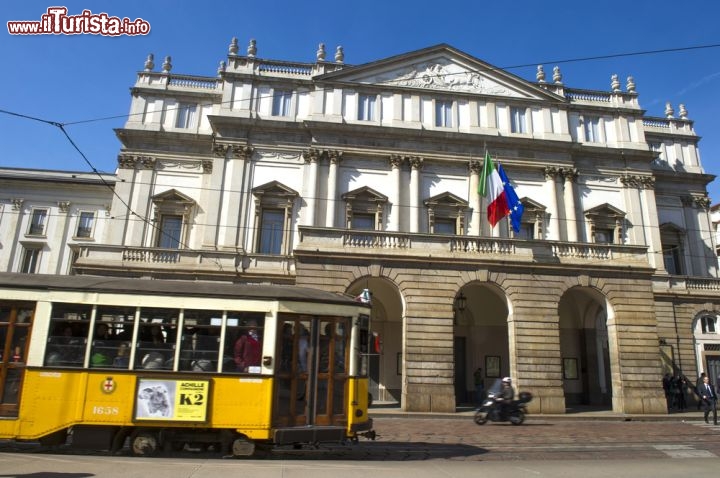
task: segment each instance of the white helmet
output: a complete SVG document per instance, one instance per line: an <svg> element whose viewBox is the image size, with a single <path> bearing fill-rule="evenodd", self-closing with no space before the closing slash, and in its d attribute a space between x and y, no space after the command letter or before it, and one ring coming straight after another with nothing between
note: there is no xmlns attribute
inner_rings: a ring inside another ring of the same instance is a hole
<svg viewBox="0 0 720 478"><path fill-rule="evenodd" d="M512 382L511 378L509 377L504 377L502 380L503 383L506 383L511 384Z"/></svg>

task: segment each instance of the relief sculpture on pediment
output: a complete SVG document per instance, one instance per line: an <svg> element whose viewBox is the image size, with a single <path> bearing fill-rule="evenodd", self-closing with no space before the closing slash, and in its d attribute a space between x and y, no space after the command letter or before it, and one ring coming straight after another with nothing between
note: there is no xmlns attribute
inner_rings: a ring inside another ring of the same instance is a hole
<svg viewBox="0 0 720 478"><path fill-rule="evenodd" d="M516 92L510 90L475 71L470 71L453 64L443 64L439 62L428 62L413 65L406 69L389 72L375 79L374 82L392 85L419 88L450 90L477 93L508 96L519 96Z"/></svg>

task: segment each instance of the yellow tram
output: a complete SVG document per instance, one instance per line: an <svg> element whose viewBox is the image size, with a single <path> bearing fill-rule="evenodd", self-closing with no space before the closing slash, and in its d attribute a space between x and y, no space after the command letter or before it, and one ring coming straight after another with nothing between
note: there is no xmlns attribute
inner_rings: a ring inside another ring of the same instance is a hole
<svg viewBox="0 0 720 478"><path fill-rule="evenodd" d="M120 449L129 437L132 453L145 456L162 449L181 449L187 445L220 447L225 453L248 457L265 446L355 440L360 436L375 437L368 411L367 349L370 306L336 294L300 287L98 277L0 273L0 438L38 441L48 444L66 443L69 434L74 446L97 449Z"/></svg>

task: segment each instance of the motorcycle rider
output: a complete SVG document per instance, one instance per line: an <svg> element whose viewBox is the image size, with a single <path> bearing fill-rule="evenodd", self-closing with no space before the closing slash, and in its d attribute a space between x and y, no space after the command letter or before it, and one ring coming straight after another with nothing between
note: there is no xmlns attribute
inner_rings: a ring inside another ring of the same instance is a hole
<svg viewBox="0 0 720 478"><path fill-rule="evenodd" d="M500 393L497 395L496 400L499 407L500 415L504 420L506 418L510 409L511 404L514 399L515 392L512 386L512 381L510 377L504 377L502 380L502 387Z"/></svg>

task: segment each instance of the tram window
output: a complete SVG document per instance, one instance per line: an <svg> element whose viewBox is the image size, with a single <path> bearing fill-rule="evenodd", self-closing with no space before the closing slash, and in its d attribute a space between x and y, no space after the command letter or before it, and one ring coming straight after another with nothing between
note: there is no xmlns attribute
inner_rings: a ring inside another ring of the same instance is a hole
<svg viewBox="0 0 720 478"><path fill-rule="evenodd" d="M27 345L27 339L33 315L33 310L29 305L8 303L4 304L0 303L0 362L8 362L21 363L26 361Z"/></svg>
<svg viewBox="0 0 720 478"><path fill-rule="evenodd" d="M263 342L263 332L265 321L265 315L261 312L228 312L223 365L223 372L233 373L260 373Z"/></svg>
<svg viewBox="0 0 720 478"><path fill-rule="evenodd" d="M83 365L92 308L90 305L63 303L53 303L50 322L50 333L48 337L44 363L47 366L82 367Z"/></svg>
<svg viewBox="0 0 720 478"><path fill-rule="evenodd" d="M135 362L135 369L172 370L174 365L178 319L180 313L179 309L159 308L141 308Z"/></svg>
<svg viewBox="0 0 720 478"><path fill-rule="evenodd" d="M93 336L91 340L90 367L108 368L106 367L129 368L129 356L128 351L133 332L135 312L135 307L123 307L99 306L97 310Z"/></svg>
<svg viewBox="0 0 720 478"><path fill-rule="evenodd" d="M180 370L199 372L217 372L219 355L221 324L222 311L211 311L189 310L185 309L184 313L183 332L181 339L180 360Z"/></svg>

